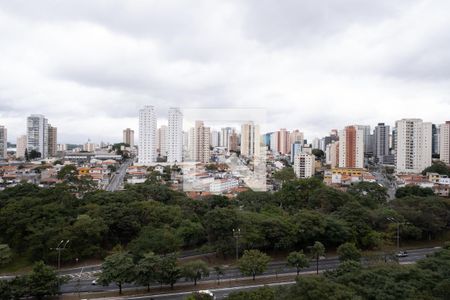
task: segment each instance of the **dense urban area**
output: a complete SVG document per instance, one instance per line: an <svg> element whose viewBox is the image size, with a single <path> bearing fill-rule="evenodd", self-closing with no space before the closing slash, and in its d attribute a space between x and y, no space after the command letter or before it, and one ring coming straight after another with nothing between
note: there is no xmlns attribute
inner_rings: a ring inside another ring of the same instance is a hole
<svg viewBox="0 0 450 300"><path fill-rule="evenodd" d="M183 132L181 109L169 109L168 125L157 128L154 107L148 106L139 111L140 131L138 146L134 144L134 130L124 129L122 143L73 145L57 144L57 130L41 115L31 115L27 120L27 135L19 137L16 145L7 144L7 130L1 127L2 161L0 168L0 262L1 266L0 299L11 299L32 296L39 298L60 294L65 296L97 293L98 297L137 292L163 295L167 293L174 299L356 299L446 299L450 293L450 247L449 241L450 213L449 122L439 126L416 119L404 119L397 122L393 130L382 122L371 133L370 126L351 125L308 143L299 130L260 134L258 124L244 121L239 131L230 127L212 130L199 120L189 132ZM252 185L260 164L264 169L258 185Z"/></svg>

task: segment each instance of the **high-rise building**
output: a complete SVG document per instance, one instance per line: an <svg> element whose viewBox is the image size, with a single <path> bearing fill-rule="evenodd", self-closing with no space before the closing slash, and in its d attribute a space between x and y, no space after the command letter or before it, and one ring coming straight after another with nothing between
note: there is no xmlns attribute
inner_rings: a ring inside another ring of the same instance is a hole
<svg viewBox="0 0 450 300"><path fill-rule="evenodd" d="M134 147L134 130L130 129L131 128L127 128L123 130L123 142L124 144L128 144L130 147Z"/></svg>
<svg viewBox="0 0 450 300"><path fill-rule="evenodd" d="M272 132L268 133L263 134L261 138L262 140L263 145L267 147L268 149L272 149L270 148L271 140L271 135L274 133Z"/></svg>
<svg viewBox="0 0 450 300"><path fill-rule="evenodd" d="M320 149L320 139L318 138L314 138L312 142L312 149Z"/></svg>
<svg viewBox="0 0 450 300"><path fill-rule="evenodd" d="M172 163L182 162L183 152L183 116L179 108L170 108L168 114L168 129L167 152L167 162Z"/></svg>
<svg viewBox="0 0 450 300"><path fill-rule="evenodd" d="M146 106L139 111L139 132L138 155L138 160L139 164L144 165L148 165L156 161L156 141L157 121L154 108L153 106Z"/></svg>
<svg viewBox="0 0 450 300"><path fill-rule="evenodd" d="M374 157L381 163L383 163L385 156L389 155L389 145L390 127L389 125L385 125L385 123L377 123L379 124L375 127L374 134Z"/></svg>
<svg viewBox="0 0 450 300"><path fill-rule="evenodd" d="M167 149L168 141L168 129L167 125L160 125L162 126L158 129L157 136L157 151L161 157L166 157L168 148Z"/></svg>
<svg viewBox="0 0 450 300"><path fill-rule="evenodd" d="M344 168L364 168L364 130L356 126L347 126L340 132L339 145L339 167Z"/></svg>
<svg viewBox="0 0 450 300"><path fill-rule="evenodd" d="M339 160L339 141L333 141L332 143L327 145L326 154L326 163L330 165L332 167L330 168L335 168L338 166Z"/></svg>
<svg viewBox="0 0 450 300"><path fill-rule="evenodd" d="M240 146L241 155L245 157L250 157L259 156L261 152L261 145L260 138L259 125L255 125L253 121L241 125L241 148Z"/></svg>
<svg viewBox="0 0 450 300"><path fill-rule="evenodd" d="M229 140L229 144L228 151L237 152L239 149L239 136L235 129L233 128L228 140Z"/></svg>
<svg viewBox="0 0 450 300"><path fill-rule="evenodd" d="M300 142L302 145L304 142L304 136L303 132L301 132L297 129L295 130L293 130L289 135L289 147L296 142Z"/></svg>
<svg viewBox="0 0 450 300"><path fill-rule="evenodd" d="M274 152L278 152L278 136L277 132L274 132L270 134L270 144L269 148Z"/></svg>
<svg viewBox="0 0 450 300"><path fill-rule="evenodd" d="M228 149L229 151L229 142L230 136L233 130L233 128L229 127L224 127L226 128L221 128L220 137L220 146Z"/></svg>
<svg viewBox="0 0 450 300"><path fill-rule="evenodd" d="M195 162L195 155L196 157L195 150L196 146L195 145L195 127L193 127L189 129L188 136L188 156L189 160L194 160Z"/></svg>
<svg viewBox="0 0 450 300"><path fill-rule="evenodd" d="M373 151L373 147L371 141L371 130L370 125L356 125L358 129L363 130L363 134L364 152L365 154L372 153Z"/></svg>
<svg viewBox="0 0 450 300"><path fill-rule="evenodd" d="M194 160L199 162L206 163L210 161L211 154L210 153L210 128L204 126L204 121L196 121L194 131Z"/></svg>
<svg viewBox="0 0 450 300"><path fill-rule="evenodd" d="M6 159L7 157L7 129L5 126L1 125L0 126L0 159Z"/></svg>
<svg viewBox="0 0 450 300"><path fill-rule="evenodd" d="M297 177L300 178L309 178L313 176L315 172L315 156L311 154L303 153L299 153L295 156L294 161L294 171Z"/></svg>
<svg viewBox="0 0 450 300"><path fill-rule="evenodd" d="M92 143L89 138L89 140L83 145L83 151L90 152L94 152L96 147L95 143Z"/></svg>
<svg viewBox="0 0 450 300"><path fill-rule="evenodd" d="M275 132L275 143L273 151L277 152L281 154L285 154L289 153L290 149L290 133L285 128L281 128L280 130ZM294 136L298 138L301 137L301 133Z"/></svg>
<svg viewBox="0 0 450 300"><path fill-rule="evenodd" d="M439 136L440 142L440 160L446 163L446 164L450 164L450 121L446 121L443 125L442 123L439 128L440 132L440 138Z"/></svg>
<svg viewBox="0 0 450 300"><path fill-rule="evenodd" d="M27 136L25 135L19 135L21 136L17 137L16 146L16 158L24 158L25 156L25 151L27 147Z"/></svg>
<svg viewBox="0 0 450 300"><path fill-rule="evenodd" d="M183 160L188 160L190 158L189 153L189 133L188 131L184 131L182 132L183 140Z"/></svg>
<svg viewBox="0 0 450 300"><path fill-rule="evenodd" d="M396 122L396 170L400 173L420 173L427 167L431 165L432 157L432 123L424 122L420 119L403 119Z"/></svg>
<svg viewBox="0 0 450 300"><path fill-rule="evenodd" d="M57 151L59 152L63 152L68 150L67 148L67 144L58 144L57 147Z"/></svg>
<svg viewBox="0 0 450 300"><path fill-rule="evenodd" d="M27 119L27 145L28 153L34 150L39 153L41 158L48 158L48 121L43 115L35 114L31 114Z"/></svg>
<svg viewBox="0 0 450 300"><path fill-rule="evenodd" d="M434 124L432 124L432 154L435 155L439 155L440 151L440 127Z"/></svg>
<svg viewBox="0 0 450 300"><path fill-rule="evenodd" d="M303 143L299 141L295 141L291 146L290 157L291 155L291 163L294 163L296 155L302 152Z"/></svg>
<svg viewBox="0 0 450 300"><path fill-rule="evenodd" d="M57 150L57 128L52 126L50 125L52 124L48 124L48 154L51 158L52 157L56 156Z"/></svg>
<svg viewBox="0 0 450 300"><path fill-rule="evenodd" d="M220 145L220 132L216 130L212 130L211 132L211 136L210 138L211 142L211 146L214 147L219 147Z"/></svg>

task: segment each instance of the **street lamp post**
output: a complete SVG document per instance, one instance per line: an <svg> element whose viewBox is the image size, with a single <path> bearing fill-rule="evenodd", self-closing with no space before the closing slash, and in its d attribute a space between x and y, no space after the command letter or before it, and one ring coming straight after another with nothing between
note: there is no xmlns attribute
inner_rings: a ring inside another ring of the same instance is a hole
<svg viewBox="0 0 450 300"><path fill-rule="evenodd" d="M233 236L236 240L236 262L238 261L239 257L239 239L241 235L241 231L239 227L238 229L233 229Z"/></svg>
<svg viewBox="0 0 450 300"><path fill-rule="evenodd" d="M51 248L51 250L56 250L58 253L58 272L60 271L61 261L61 251L65 250L70 241L71 240L61 240L59 244L58 244L56 248ZM58 282L57 280L58 286L58 290L59 292L60 284L60 279L58 276Z"/></svg>
<svg viewBox="0 0 450 300"><path fill-rule="evenodd" d="M51 248L51 250L56 250L58 253L58 271L60 270L61 252L61 251L65 250L70 241L71 240L61 240L57 247L55 248Z"/></svg>

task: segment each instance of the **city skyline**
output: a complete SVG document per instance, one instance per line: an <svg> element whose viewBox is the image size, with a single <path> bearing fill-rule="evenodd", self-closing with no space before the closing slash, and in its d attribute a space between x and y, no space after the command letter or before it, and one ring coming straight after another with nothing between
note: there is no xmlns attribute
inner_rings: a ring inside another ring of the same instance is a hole
<svg viewBox="0 0 450 300"><path fill-rule="evenodd" d="M340 2L285 1L275 4L252 1L200 1L195 11L181 1L157 2L90 1L88 5L72 1L59 5L47 0L25 4L4 1L0 5L0 64L4 67L0 73L0 123L8 128L8 137L13 141L24 133L23 120L29 114L43 114L57 127L63 143L82 143L89 139L96 141L120 141L123 128L138 128L136 111L145 105L158 106L157 117L163 122L169 107L262 107L269 111L266 125L262 124L261 133L282 128L300 128L309 139L326 134L330 129L343 127L349 124L375 125L381 121L391 126L400 118L418 118L438 124L444 123L450 110L449 44L447 39L450 21L446 16L450 3L443 1L364 1L358 4L348 0ZM119 18L114 17L116 11L122 12Z"/></svg>

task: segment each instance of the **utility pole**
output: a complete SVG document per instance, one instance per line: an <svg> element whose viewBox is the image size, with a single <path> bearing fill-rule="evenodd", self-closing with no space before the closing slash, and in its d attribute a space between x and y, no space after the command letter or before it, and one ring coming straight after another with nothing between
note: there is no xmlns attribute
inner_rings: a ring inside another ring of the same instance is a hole
<svg viewBox="0 0 450 300"><path fill-rule="evenodd" d="M236 262L238 262L239 258L239 239L241 235L241 231L239 227L238 229L233 229L233 236L236 240Z"/></svg>

